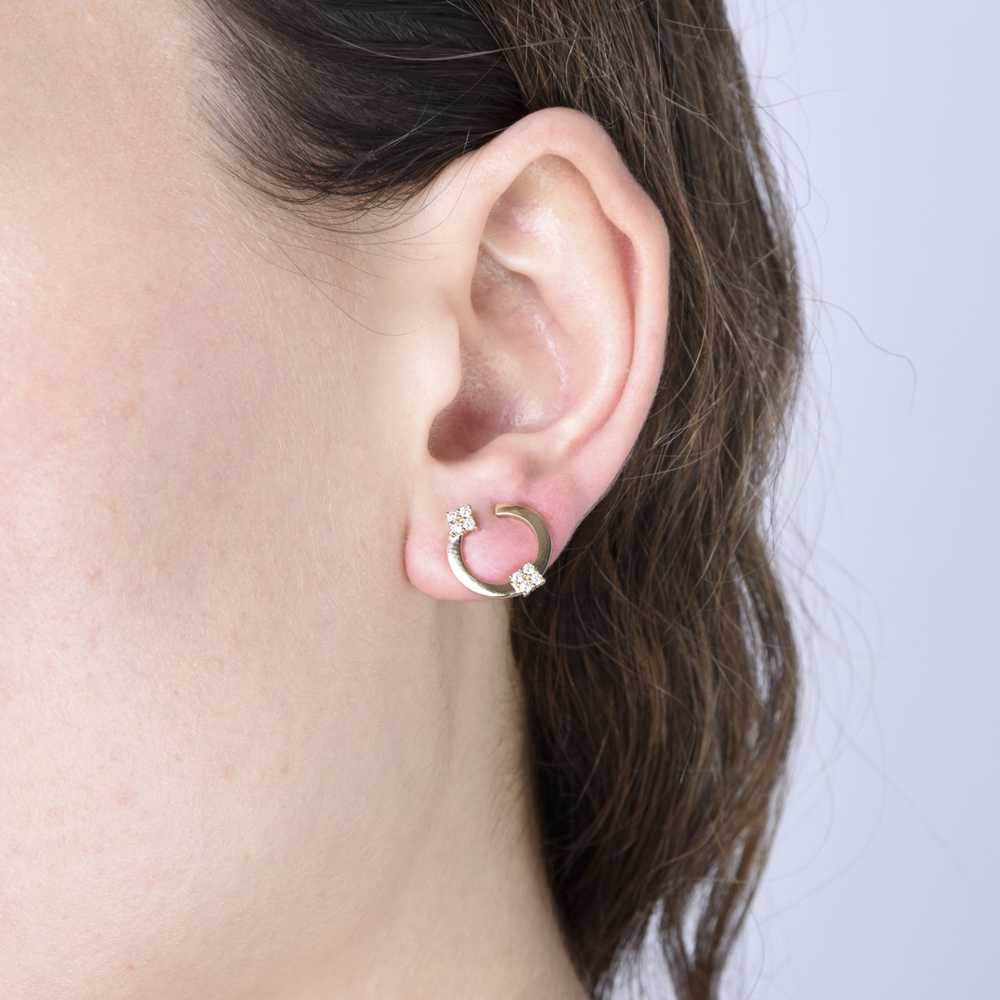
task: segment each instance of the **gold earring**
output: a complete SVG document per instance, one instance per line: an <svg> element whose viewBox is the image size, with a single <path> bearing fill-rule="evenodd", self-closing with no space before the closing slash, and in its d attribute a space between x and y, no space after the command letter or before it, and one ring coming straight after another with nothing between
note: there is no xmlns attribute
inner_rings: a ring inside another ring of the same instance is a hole
<svg viewBox="0 0 1000 1000"><path fill-rule="evenodd" d="M449 563L454 574L468 590L483 596L502 599L527 595L545 583L543 575L548 566L551 555L551 535L543 519L533 509L515 504L499 504L494 508L497 517L514 517L525 522L534 530L537 541L537 553L533 562L529 562L510 576L510 583L497 585L482 581L467 568L463 557L462 542L465 533L476 530L478 526L473 518L471 508L467 505L448 513L449 533L447 551Z"/></svg>

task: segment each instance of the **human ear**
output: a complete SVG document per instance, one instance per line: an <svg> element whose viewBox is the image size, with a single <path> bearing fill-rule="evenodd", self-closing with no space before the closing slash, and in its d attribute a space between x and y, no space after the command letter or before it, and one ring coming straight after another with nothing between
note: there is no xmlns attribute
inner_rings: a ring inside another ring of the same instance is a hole
<svg viewBox="0 0 1000 1000"><path fill-rule="evenodd" d="M659 382L667 318L669 249L666 228L656 206L631 175L603 129L587 116L568 109L549 109L528 116L455 166L427 196L437 214L436 237L448 250L426 264L425 279L439 290L441 341L441 387L450 398L430 420L430 432L415 471L404 562L410 582L428 595L448 600L474 597L451 572L446 557L447 511L470 504L479 527L464 539L466 563L481 579L499 583L535 555L532 535L523 525L493 516L495 504L514 503L533 508L549 526L555 559L585 515L609 487L635 443Z"/></svg>

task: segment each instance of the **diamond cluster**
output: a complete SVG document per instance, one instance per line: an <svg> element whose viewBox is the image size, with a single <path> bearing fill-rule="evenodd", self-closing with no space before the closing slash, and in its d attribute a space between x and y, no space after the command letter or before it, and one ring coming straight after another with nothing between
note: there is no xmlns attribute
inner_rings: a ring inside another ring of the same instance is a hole
<svg viewBox="0 0 1000 1000"><path fill-rule="evenodd" d="M467 505L455 510L447 513L447 518L449 525L449 541L462 536L467 531L476 530L477 526L472 514L471 507Z"/></svg>
<svg viewBox="0 0 1000 1000"><path fill-rule="evenodd" d="M525 596L545 583L545 579L537 570L533 563L529 562L510 576L510 582L517 594Z"/></svg>

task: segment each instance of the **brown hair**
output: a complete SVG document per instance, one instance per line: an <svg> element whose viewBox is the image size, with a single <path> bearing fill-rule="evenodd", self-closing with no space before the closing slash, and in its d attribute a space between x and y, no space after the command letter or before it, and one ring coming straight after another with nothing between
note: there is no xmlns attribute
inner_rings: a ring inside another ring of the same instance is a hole
<svg viewBox="0 0 1000 1000"><path fill-rule="evenodd" d="M545 862L569 950L586 985L599 996L651 933L658 937L679 998L699 1000L717 996L722 965L744 917L766 854L795 715L798 670L792 634L767 539L763 500L780 446L801 357L801 320L789 225L759 130L740 54L719 0L204 0L229 95L215 115L251 181L280 199L301 203L336 195L361 206L416 192L457 156L477 147L532 110L563 105L588 113L606 128L629 167L661 209L672 241L670 323L660 390L639 441L612 489L585 520L539 594L513 608L512 638L523 679Z"/></svg>

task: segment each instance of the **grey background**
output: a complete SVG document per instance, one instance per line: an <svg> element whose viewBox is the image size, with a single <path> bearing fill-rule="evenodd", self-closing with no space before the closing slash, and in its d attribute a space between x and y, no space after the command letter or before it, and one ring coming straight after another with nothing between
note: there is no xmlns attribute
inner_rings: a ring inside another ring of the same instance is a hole
<svg viewBox="0 0 1000 1000"><path fill-rule="evenodd" d="M790 513L782 544L807 638L805 708L785 818L745 942L725 996L769 1000L998 998L1000 759L1000 680L997 516L1000 348L997 313L1000 213L1000 5L984 0L955 0L947 4L873 0L732 0L731 7L774 141L785 161L797 214L814 354L779 515Z"/></svg>

